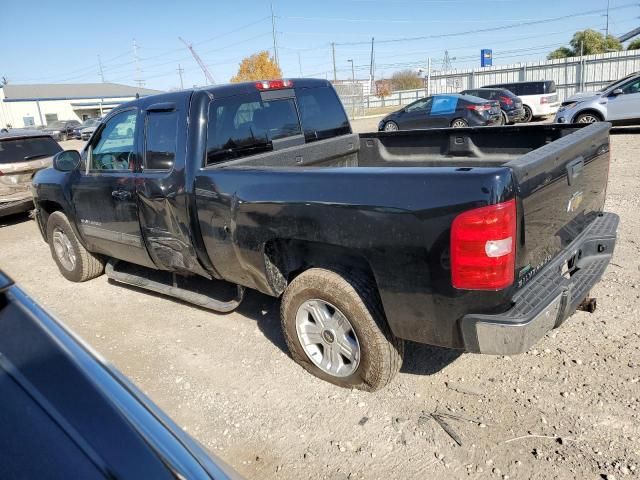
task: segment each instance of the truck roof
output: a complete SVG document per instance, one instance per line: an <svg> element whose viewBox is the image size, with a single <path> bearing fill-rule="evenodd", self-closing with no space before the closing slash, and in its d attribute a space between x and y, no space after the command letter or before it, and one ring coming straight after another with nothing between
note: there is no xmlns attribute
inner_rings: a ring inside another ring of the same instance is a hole
<svg viewBox="0 0 640 480"><path fill-rule="evenodd" d="M187 89L178 91L164 93L142 97L146 103L150 100L156 99L162 101L171 101L172 99L179 98L184 95L190 95L195 91L206 91L215 98L224 98L237 95L255 93L260 91L255 85L261 81L249 81L251 82L232 83ZM331 86L330 82L324 79L302 78L285 79L291 83L293 87L299 87L306 88ZM117 108L119 110L120 108L136 104L141 99L137 99L130 102L124 103Z"/></svg>
<svg viewBox="0 0 640 480"><path fill-rule="evenodd" d="M51 135L35 129L10 129L2 128L0 131L0 140L17 138L38 137L47 137Z"/></svg>

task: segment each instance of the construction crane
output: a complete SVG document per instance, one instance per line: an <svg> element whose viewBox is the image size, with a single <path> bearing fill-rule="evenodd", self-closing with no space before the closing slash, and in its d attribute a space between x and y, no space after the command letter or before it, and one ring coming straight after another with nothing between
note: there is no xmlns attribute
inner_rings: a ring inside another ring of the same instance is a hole
<svg viewBox="0 0 640 480"><path fill-rule="evenodd" d="M213 77L202 60L196 52L191 44L185 41L182 37L177 37L188 49L202 70L208 83L211 85L215 84Z"/></svg>

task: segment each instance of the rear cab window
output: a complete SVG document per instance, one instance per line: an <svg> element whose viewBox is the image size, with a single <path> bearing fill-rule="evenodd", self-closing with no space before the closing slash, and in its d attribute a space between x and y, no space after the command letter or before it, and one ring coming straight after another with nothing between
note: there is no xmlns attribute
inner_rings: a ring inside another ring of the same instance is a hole
<svg viewBox="0 0 640 480"><path fill-rule="evenodd" d="M309 87L259 93L243 94L214 100L209 104L207 135L207 149L205 165L210 165L284 148L351 133L349 123L343 108L333 89L329 87Z"/></svg>
<svg viewBox="0 0 640 480"><path fill-rule="evenodd" d="M63 150L53 138L46 136L42 137L12 138L0 139L0 164L7 164L28 161L52 156Z"/></svg>

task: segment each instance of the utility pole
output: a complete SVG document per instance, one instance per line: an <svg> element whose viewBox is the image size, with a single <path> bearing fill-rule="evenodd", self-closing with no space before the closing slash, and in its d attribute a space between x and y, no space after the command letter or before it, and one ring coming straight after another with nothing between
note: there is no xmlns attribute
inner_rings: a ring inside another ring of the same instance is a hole
<svg viewBox="0 0 640 480"><path fill-rule="evenodd" d="M134 38L133 43L133 49L134 59L136 67L136 76L134 80L137 84L139 88L144 86L144 82L142 78L141 77L141 71L139 63L138 50L138 46L136 41Z"/></svg>
<svg viewBox="0 0 640 480"><path fill-rule="evenodd" d="M371 44L370 65L370 74L369 78L370 82L370 92L374 92L374 37L372 37Z"/></svg>
<svg viewBox="0 0 640 480"><path fill-rule="evenodd" d="M301 63L301 56L300 51L297 52L299 68L299 74L301 78L303 75Z"/></svg>
<svg viewBox="0 0 640 480"><path fill-rule="evenodd" d="M333 42L331 42L332 55L333 67L333 75L334 83L337 79L336 61L335 58L335 43Z"/></svg>
<svg viewBox="0 0 640 480"><path fill-rule="evenodd" d="M432 65L432 61L431 57L428 57L427 62L427 96L431 96L431 81Z"/></svg>
<svg viewBox="0 0 640 480"><path fill-rule="evenodd" d="M348 59L347 61L351 63L352 75L352 83L355 83L354 63L353 59Z"/></svg>
<svg viewBox="0 0 640 480"><path fill-rule="evenodd" d="M180 88L183 89L184 89L183 82L183 77L182 75L184 71L184 69L182 69L180 64L178 64L178 68L177 70L180 80Z"/></svg>
<svg viewBox="0 0 640 480"><path fill-rule="evenodd" d="M610 4L610 0L607 0L606 20L605 36L605 40L608 38L609 34L609 14Z"/></svg>
<svg viewBox="0 0 640 480"><path fill-rule="evenodd" d="M273 3L271 3L271 11L272 29L273 45L274 55L274 59L275 63L279 68L279 61L277 43L277 37L275 17L274 12Z"/></svg>
<svg viewBox="0 0 640 480"><path fill-rule="evenodd" d="M102 83L105 83L104 73L103 70L103 66L102 64L100 55L98 54L97 56L98 60L99 74Z"/></svg>

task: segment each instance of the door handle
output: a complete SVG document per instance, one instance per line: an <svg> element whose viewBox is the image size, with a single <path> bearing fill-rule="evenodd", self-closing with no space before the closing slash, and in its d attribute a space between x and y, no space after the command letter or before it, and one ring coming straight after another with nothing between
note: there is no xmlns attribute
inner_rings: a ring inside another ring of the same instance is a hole
<svg viewBox="0 0 640 480"><path fill-rule="evenodd" d="M567 164L566 168L567 172L568 184L571 186L576 179L581 175L584 168L584 160L582 156L580 156Z"/></svg>
<svg viewBox="0 0 640 480"><path fill-rule="evenodd" d="M112 197L118 200L125 200L131 198L131 193L127 191L123 190L114 190L116 191L112 191Z"/></svg>

